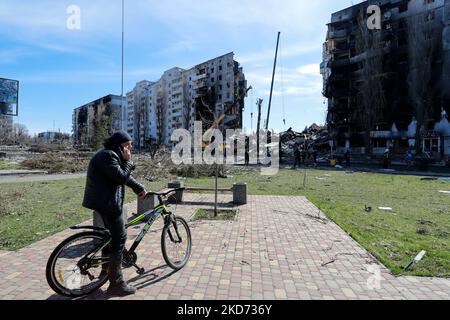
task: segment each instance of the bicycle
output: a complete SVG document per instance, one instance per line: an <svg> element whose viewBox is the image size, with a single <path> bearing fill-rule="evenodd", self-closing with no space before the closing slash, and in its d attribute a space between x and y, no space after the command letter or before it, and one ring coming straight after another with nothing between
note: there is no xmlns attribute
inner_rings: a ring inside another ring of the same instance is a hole
<svg viewBox="0 0 450 320"><path fill-rule="evenodd" d="M49 286L58 294L73 298L85 296L95 291L104 285L108 280L108 268L109 260L107 253L111 240L111 235L107 229L93 226L71 226L71 230L92 230L79 233L68 238L58 245L49 257L46 268L46 276ZM122 263L122 267L127 268L135 267L139 275L145 274L145 269L138 266L136 250L153 224L159 217L163 217L164 221L161 237L161 247L164 259L168 266L177 271L183 268L188 261L191 253L192 241L190 229L185 219L175 215L168 210L168 205L163 200L173 193L184 190L184 188L176 188L163 193L150 192L146 196L157 195L160 205L130 220L125 227L130 228L148 219L133 243L129 250L124 250Z"/></svg>

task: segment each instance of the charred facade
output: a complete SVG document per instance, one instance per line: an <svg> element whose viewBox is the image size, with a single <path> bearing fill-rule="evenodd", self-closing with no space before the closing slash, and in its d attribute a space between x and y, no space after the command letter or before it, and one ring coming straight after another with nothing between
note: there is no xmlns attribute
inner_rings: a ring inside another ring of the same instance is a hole
<svg viewBox="0 0 450 320"><path fill-rule="evenodd" d="M450 105L450 0L391 0L373 1L369 0L333 14L328 29L321 68L324 80L323 94L328 100L327 126L337 152L345 152L348 148L354 153L382 153L388 148L395 153L403 153L412 148L422 152L434 152L438 157L450 154L450 135L447 117ZM367 10L372 5L377 5L381 12L379 18L381 29L368 27L368 20L375 13Z"/></svg>

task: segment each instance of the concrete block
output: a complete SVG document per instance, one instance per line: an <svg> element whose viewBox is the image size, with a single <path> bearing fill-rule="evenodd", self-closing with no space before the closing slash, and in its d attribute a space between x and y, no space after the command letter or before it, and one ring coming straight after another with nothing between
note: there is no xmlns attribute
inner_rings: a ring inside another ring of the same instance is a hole
<svg viewBox="0 0 450 320"><path fill-rule="evenodd" d="M237 183L233 185L233 203L236 205L243 205L247 204L247 184L245 183Z"/></svg>
<svg viewBox="0 0 450 320"><path fill-rule="evenodd" d="M170 197L168 200L169 203L182 203L183 201L183 191L177 191L175 195ZM182 188L184 187L184 183L179 181L173 181L168 184L168 187L169 189Z"/></svg>
<svg viewBox="0 0 450 320"><path fill-rule="evenodd" d="M141 214L153 209L154 207L158 205L158 201L157 196L156 196L152 195L154 196L149 196L147 199L143 200L138 198L137 201L137 214Z"/></svg>

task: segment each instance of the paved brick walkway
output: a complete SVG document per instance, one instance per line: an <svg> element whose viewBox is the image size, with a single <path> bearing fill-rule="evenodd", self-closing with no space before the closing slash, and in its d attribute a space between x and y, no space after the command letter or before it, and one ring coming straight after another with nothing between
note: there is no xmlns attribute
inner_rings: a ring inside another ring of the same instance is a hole
<svg viewBox="0 0 450 320"><path fill-rule="evenodd" d="M160 247L161 222L156 223L152 232L147 235L139 250L139 264L148 270L143 276L139 276L131 269L125 271L126 278L139 288L137 295L125 299L204 299L209 300L228 299L450 299L450 279L437 279L408 277L396 278L335 224L327 219L319 210L303 197L250 196L248 205L240 207L239 217L234 222L190 222L193 235L193 251L189 264L182 270L175 273L165 266ZM0 252L0 299L63 299L52 292L45 281L45 266L49 255L55 246L73 232L68 230L32 245L17 252ZM185 198L187 203L173 207L174 211L188 219L197 208L206 206L201 202L213 201L213 196L188 194ZM101 290L87 298L92 299L110 299L107 295ZM139 230L129 230L130 242ZM381 280L378 287L375 274L379 269ZM225 207L232 197L222 196Z"/></svg>

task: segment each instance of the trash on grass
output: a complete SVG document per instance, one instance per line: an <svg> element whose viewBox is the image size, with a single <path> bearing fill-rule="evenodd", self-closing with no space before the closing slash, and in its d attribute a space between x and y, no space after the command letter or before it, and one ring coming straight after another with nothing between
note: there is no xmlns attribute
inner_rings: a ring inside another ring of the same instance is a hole
<svg viewBox="0 0 450 320"><path fill-rule="evenodd" d="M405 270L409 270L413 265L414 264L421 261L426 254L427 252L423 250L424 251L422 251L416 256L414 260L409 263L404 269Z"/></svg>
<svg viewBox="0 0 450 320"><path fill-rule="evenodd" d="M378 207L379 210L384 211L393 211L393 209L389 207Z"/></svg>
<svg viewBox="0 0 450 320"><path fill-rule="evenodd" d="M448 194L450 194L450 191L439 190L439 193Z"/></svg>

